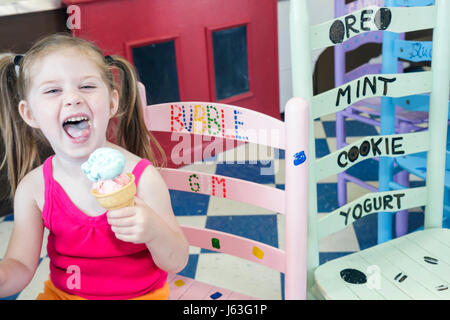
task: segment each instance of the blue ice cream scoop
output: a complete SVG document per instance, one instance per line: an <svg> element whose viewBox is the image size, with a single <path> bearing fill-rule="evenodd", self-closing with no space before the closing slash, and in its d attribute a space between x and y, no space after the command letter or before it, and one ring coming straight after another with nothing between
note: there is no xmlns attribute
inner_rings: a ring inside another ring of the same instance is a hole
<svg viewBox="0 0 450 320"><path fill-rule="evenodd" d="M122 153L116 149L108 148L98 148L89 156L88 160L81 165L81 168L83 172L90 180L95 182L101 180L113 179L122 173L124 169L126 160Z"/></svg>

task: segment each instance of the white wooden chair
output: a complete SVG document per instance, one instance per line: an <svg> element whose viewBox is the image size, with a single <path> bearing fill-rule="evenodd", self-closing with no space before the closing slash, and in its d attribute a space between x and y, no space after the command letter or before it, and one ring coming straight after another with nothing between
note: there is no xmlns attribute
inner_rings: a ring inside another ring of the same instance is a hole
<svg viewBox="0 0 450 320"><path fill-rule="evenodd" d="M290 15L293 86L294 96L306 99L311 105L309 156L310 154L308 237L308 290L311 297L331 299L450 299L450 230L442 228L443 200L449 87L450 49L449 41L450 27L450 2L446 0L436 0L434 6L403 8L398 7L386 8L371 6L315 26L310 26L306 0L291 0L291 11ZM403 32L433 27L432 71L403 74L368 74L314 97L312 92L311 51L318 48L328 47L347 40L357 34L379 30ZM314 119L343 110L357 100L373 97L398 97L430 92L429 127L427 131L411 133L366 137L319 159L315 159L314 135L311 130ZM426 186L401 190L369 193L318 219L317 208L316 183L324 178L337 174L359 162L376 156L385 157L404 156L402 155L428 151ZM319 265L318 252L318 240L342 229L365 216L382 211L393 212L425 205L425 229Z"/></svg>

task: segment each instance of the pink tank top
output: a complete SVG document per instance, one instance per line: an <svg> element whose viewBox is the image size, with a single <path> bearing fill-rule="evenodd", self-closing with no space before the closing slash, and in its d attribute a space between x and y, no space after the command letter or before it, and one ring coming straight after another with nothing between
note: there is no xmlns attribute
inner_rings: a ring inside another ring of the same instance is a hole
<svg viewBox="0 0 450 320"><path fill-rule="evenodd" d="M107 221L106 212L100 216L90 217L75 206L59 183L53 179L52 170L52 155L44 162L43 169L45 184L45 201L42 215L44 224L49 230L47 249L50 260L50 279L58 289L88 299L127 299L139 296L162 287L167 279L167 273L156 266L148 249L145 244L135 244L122 241L116 238ZM143 158L134 168L135 182L138 186L139 178L144 170L151 162Z"/></svg>

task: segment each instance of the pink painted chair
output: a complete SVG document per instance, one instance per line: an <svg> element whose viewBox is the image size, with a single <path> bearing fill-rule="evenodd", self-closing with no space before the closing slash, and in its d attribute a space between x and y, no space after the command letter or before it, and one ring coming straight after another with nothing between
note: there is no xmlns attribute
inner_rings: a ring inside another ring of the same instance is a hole
<svg viewBox="0 0 450 320"><path fill-rule="evenodd" d="M285 190L234 178L179 169L161 168L161 173L167 184L169 189L206 194L212 196L221 197L254 205L285 215L285 250L228 233L182 225L183 230L191 246L202 248L232 255L269 267L285 274L285 299L306 299L307 198L308 148L309 110L305 100L299 98L291 99L286 106L286 123L271 117L254 111L235 106L215 103L195 102L177 102L146 106L144 89L141 84L141 98L144 102L146 127L151 131L197 134L259 144L286 150L286 179ZM208 300L215 299L254 299L259 297L251 297L227 288L221 288L176 274L170 274L168 278L170 290L170 299Z"/></svg>

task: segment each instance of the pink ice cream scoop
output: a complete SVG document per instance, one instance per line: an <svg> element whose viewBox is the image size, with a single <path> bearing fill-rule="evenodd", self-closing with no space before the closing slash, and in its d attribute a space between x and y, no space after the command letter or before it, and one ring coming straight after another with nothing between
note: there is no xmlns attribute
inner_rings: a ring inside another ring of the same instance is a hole
<svg viewBox="0 0 450 320"><path fill-rule="evenodd" d="M101 180L98 181L93 184L93 189L94 189L100 194L106 194L114 192L120 189L129 183L130 179L130 178L127 174L123 173L120 174L120 175L113 179Z"/></svg>

